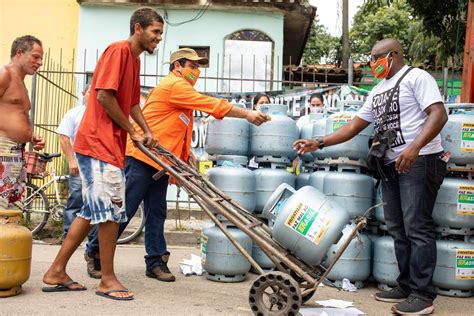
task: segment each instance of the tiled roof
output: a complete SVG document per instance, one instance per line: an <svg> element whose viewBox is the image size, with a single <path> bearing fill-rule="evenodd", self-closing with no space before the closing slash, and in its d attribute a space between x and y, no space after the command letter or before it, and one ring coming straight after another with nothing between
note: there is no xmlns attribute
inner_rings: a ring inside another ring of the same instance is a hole
<svg viewBox="0 0 474 316"><path fill-rule="evenodd" d="M342 83L347 82L348 73L346 69L339 67L335 65L303 65L299 66L293 65L287 65L283 67L284 71L284 76L285 80L293 81L314 82L319 82ZM362 75L362 64L354 64L354 80L358 80Z"/></svg>

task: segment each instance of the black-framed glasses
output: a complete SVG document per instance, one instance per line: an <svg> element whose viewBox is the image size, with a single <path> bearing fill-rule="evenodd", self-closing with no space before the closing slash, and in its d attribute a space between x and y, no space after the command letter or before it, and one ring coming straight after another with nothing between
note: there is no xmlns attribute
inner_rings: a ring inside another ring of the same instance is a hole
<svg viewBox="0 0 474 316"><path fill-rule="evenodd" d="M389 50L391 51L386 51L386 52L374 55L371 55L371 62L375 62L376 61L382 57L384 57L388 55L390 53L398 54L397 53L396 51Z"/></svg>

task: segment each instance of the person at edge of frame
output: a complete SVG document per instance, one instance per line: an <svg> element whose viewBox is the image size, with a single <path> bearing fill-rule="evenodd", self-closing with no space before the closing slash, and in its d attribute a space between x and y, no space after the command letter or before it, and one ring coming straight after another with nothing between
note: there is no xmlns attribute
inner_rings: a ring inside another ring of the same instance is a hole
<svg viewBox="0 0 474 316"><path fill-rule="evenodd" d="M384 206L384 214L388 230L394 240L395 252L400 273L397 279L398 286L387 292L375 293L375 300L397 303L390 308L392 312L398 314L429 314L434 311L433 302L436 297L436 291L432 281L437 256L436 252L435 229L432 213L435 201L446 172L447 155L442 150L440 133L448 118L437 84L433 77L425 71L417 68L411 69L404 64L403 50L398 40L387 38L376 43L371 50L371 67L375 77L384 79L373 88L363 106L352 121L335 132L317 140L297 140L294 144L294 149L301 154L344 142L352 138L374 121L376 133L394 129L397 136L389 146L380 171ZM393 89L400 77L402 79L398 88ZM391 104L385 104L392 98ZM382 121L387 112L386 119Z"/></svg>
<svg viewBox="0 0 474 316"><path fill-rule="evenodd" d="M30 114L31 104L24 81L26 75L35 75L42 65L44 55L41 40L28 34L15 39L11 45L10 63L0 67L0 123L0 210L22 210L23 195L25 190L26 173L24 155L25 143L32 142L34 150L42 150L45 145L45 140L40 135L33 133L33 127L30 120ZM9 219L0 217L0 221L6 223Z"/></svg>

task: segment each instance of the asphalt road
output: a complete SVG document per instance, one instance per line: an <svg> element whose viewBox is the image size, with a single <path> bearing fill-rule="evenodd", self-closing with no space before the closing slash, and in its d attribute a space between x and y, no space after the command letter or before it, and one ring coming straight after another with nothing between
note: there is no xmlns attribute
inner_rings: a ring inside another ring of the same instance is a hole
<svg viewBox="0 0 474 316"><path fill-rule="evenodd" d="M175 283L164 283L144 276L143 246L118 246L115 264L117 274L122 283L135 292L135 301L117 302L94 295L98 281L87 277L83 256L84 248L80 247L73 256L67 271L76 281L86 284L89 290L81 292L45 293L41 291L43 276L60 247L36 244L33 247L33 259L30 279L23 285L23 293L18 296L0 299L0 315L196 315L252 315L248 302L248 292L252 281L256 276L250 273L244 283L221 283L209 281L203 276L186 277L178 273L178 263L184 258L190 258L191 253L199 255L199 249L195 247L171 247L170 269L178 277ZM305 306L316 307L314 300L340 299L354 302L354 306L368 315L389 315L391 304L374 301L373 294L377 291L374 285L369 286L356 292L344 292L328 287L321 287ZM435 303L435 311L437 315L473 315L474 305L474 298L455 298L439 296Z"/></svg>

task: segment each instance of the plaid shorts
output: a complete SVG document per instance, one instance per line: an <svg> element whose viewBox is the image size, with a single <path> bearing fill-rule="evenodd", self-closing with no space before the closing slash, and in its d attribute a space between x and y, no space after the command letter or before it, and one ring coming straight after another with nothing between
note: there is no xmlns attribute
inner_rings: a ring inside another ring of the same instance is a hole
<svg viewBox="0 0 474 316"><path fill-rule="evenodd" d="M109 221L120 223L128 221L125 211L125 175L123 170L115 166L94 158L76 153L76 157L78 162L82 184L83 206L77 216L91 221L91 224L103 223Z"/></svg>

